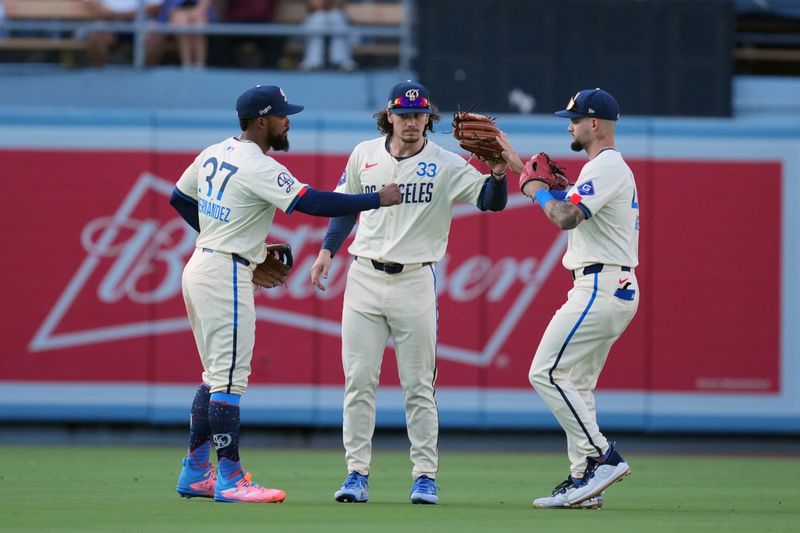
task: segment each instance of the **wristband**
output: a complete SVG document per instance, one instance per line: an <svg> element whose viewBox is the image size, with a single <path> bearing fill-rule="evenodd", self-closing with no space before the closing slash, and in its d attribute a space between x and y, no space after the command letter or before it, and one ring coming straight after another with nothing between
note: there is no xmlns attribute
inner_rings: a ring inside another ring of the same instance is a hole
<svg viewBox="0 0 800 533"><path fill-rule="evenodd" d="M547 202L554 200L554 198L548 189L538 189L534 195L536 201L543 209Z"/></svg>

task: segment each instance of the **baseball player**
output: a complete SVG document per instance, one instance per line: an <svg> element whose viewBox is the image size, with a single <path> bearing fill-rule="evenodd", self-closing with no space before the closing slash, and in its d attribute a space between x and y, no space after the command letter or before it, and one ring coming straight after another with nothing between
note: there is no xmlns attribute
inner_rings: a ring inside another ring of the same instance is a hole
<svg viewBox="0 0 800 533"><path fill-rule="evenodd" d="M361 215L354 241L348 250L354 258L348 272L342 319L342 355L345 378L343 436L349 475L334 496L338 502L367 502L371 455L371 442L375 425L375 397L383 355L389 335L393 338L399 375L404 395L413 482L410 497L412 503L438 504L436 477L438 469L438 413L435 397L437 323L438 319L435 265L445 254L454 203L473 203L481 210L501 211L507 203L506 161L491 164L491 176L481 174L459 156L443 149L426 138L439 118L431 104L427 87L411 80L392 87L386 108L373 115L383 136L359 144L352 153L335 191L355 195L376 190L388 183L397 183L404 193L401 205ZM311 282L323 291L332 259L356 223L355 215L331 219L322 247L311 271Z"/></svg>
<svg viewBox="0 0 800 533"><path fill-rule="evenodd" d="M239 461L239 402L248 384L255 332L253 269L266 258L265 241L277 208L290 215L294 210L320 216L337 216L399 203L401 194L396 185L358 195L347 195L314 190L300 182L282 165L266 154L270 150L288 150L289 115L300 112L304 107L288 103L283 91L277 86L257 86L244 92L237 101L236 107L242 133L204 149L178 180L169 202L198 233L195 250L183 272L182 287L189 320L203 366L202 383L197 390L191 410L190 441L177 486L178 494L187 497L213 497L216 501L266 503L284 501L285 492L263 487L253 482ZM212 437L218 460L217 473L209 461Z"/></svg>
<svg viewBox="0 0 800 533"><path fill-rule="evenodd" d="M586 150L589 161L583 168L574 186L567 191L550 191L543 181L520 179L522 192L533 199L543 210L548 219L561 229L568 230L568 246L562 262L573 278L574 284L566 302L554 315L545 331L534 357L529 375L531 383L553 413L566 433L570 472L568 478L554 489L551 496L535 499L532 505L537 508L597 508L603 505L602 493L609 486L630 473L629 465L600 431L597 422L593 392L610 348L634 317L639 303L639 290L634 268L638 265L639 201L633 173L615 147L614 133L620 110L613 96L599 88L579 91L569 102L566 109L554 114L570 119L568 130L572 137L572 151ZM510 168L522 173L522 163L504 133L499 139Z"/></svg>

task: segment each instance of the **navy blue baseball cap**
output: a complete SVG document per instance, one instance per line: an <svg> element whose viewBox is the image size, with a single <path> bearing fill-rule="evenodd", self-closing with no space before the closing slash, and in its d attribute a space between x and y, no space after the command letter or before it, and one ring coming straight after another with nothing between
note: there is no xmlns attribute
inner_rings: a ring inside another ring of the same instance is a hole
<svg viewBox="0 0 800 533"><path fill-rule="evenodd" d="M237 99L236 108L239 119L257 118L262 116L271 115L276 115L283 116L295 114L303 110L304 106L289 104L285 94L281 88L277 86L266 86L259 85L247 90Z"/></svg>
<svg viewBox="0 0 800 533"><path fill-rule="evenodd" d="M428 89L422 84L408 80L408 81L395 85L390 91L387 109L395 114L417 113L430 114L432 112Z"/></svg>
<svg viewBox="0 0 800 533"><path fill-rule="evenodd" d="M619 106L617 102L611 94L603 90L597 88L581 90L570 99L565 109L554 113L558 116L568 118L590 117L616 121L619 117Z"/></svg>

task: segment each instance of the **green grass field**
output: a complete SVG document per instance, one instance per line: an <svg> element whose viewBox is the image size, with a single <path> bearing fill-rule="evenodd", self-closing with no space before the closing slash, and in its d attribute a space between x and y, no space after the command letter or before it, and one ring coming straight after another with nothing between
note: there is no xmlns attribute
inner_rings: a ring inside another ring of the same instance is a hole
<svg viewBox="0 0 800 533"><path fill-rule="evenodd" d="M602 510L533 510L531 500L546 493L567 474L563 455L506 453L443 452L438 480L442 488L438 507L409 504L410 464L407 453L375 450L370 485L370 501L365 504L337 504L331 497L345 476L342 451L245 449L242 460L257 482L284 489L288 496L284 504L219 504L207 499L182 499L175 492L181 449L65 446L61 447L0 447L0 531L192 531L427 532L446 533L526 531L555 532L777 532L800 531L800 458L776 458L627 455L633 474L606 491L606 504Z"/></svg>

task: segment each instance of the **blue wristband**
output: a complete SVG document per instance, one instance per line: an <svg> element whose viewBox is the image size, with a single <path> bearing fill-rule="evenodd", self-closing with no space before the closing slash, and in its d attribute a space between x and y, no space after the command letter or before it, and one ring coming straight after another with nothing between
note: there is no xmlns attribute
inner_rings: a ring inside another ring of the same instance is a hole
<svg viewBox="0 0 800 533"><path fill-rule="evenodd" d="M538 189L534 195L536 201L543 209L547 202L554 200L554 198L548 189Z"/></svg>

